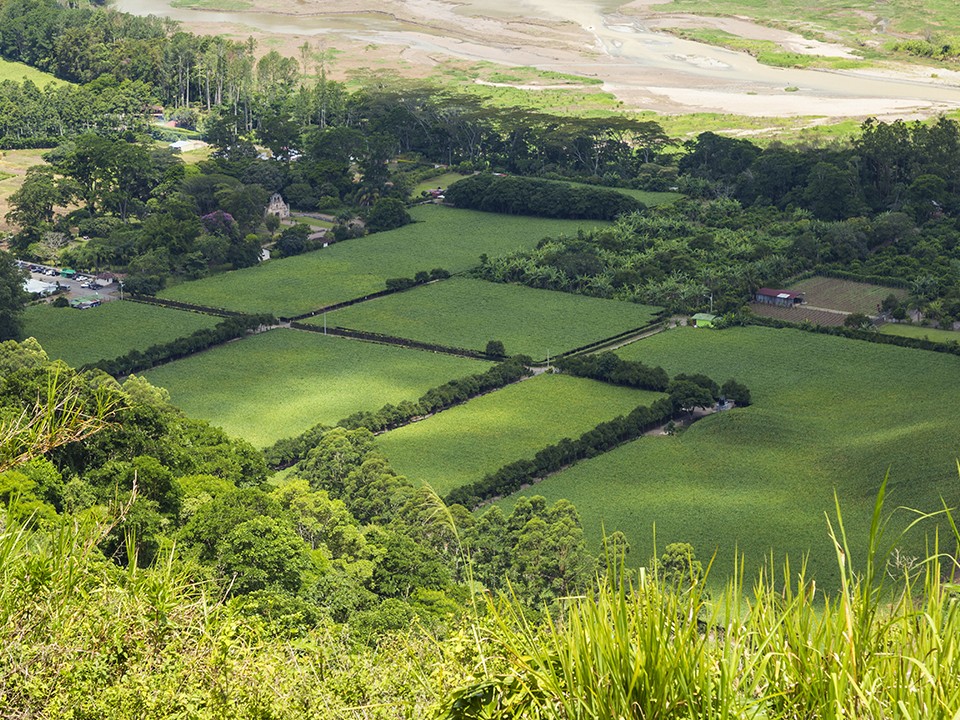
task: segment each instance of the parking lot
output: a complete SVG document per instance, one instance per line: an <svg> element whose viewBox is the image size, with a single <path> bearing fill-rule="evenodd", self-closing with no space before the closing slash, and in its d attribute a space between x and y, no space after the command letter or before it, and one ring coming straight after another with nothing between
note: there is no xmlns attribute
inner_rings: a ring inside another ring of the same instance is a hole
<svg viewBox="0 0 960 720"><path fill-rule="evenodd" d="M58 284L67 290L65 296L69 299L96 294L98 293L105 302L119 298L120 289L118 283L112 280L97 279L94 275L77 272L73 278L63 277L60 268L18 260L19 267L29 271L31 277L39 281L54 284Z"/></svg>

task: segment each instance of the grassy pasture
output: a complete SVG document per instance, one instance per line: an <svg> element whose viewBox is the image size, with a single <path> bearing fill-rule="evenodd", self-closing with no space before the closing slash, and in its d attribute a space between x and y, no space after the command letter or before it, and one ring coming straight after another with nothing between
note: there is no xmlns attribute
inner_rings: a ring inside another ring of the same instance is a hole
<svg viewBox="0 0 960 720"><path fill-rule="evenodd" d="M621 356L663 366L669 372L704 372L721 382L733 376L751 387L755 405L705 418L677 437L645 437L547 479L525 494L541 493L551 500L567 498L577 505L592 543L598 543L601 529L625 531L633 546L631 561L643 565L651 555L654 524L658 547L674 541L691 541L700 555L709 558L716 549L717 578L732 571L735 550L745 555L750 573L773 551L779 559L787 552L795 564L809 551L809 564L821 587L830 588L836 579L836 557L826 535L825 513L833 517L834 490L839 494L853 548L863 548L875 494L888 470L890 475L888 510L901 505L929 510L938 508L941 496L955 506L957 499L957 459L960 436L956 415L960 392L955 381L960 364L957 357L795 331L751 327L720 331L670 330L617 351ZM910 546L913 555L922 555L922 539Z"/></svg>
<svg viewBox="0 0 960 720"><path fill-rule="evenodd" d="M500 389L416 423L386 433L378 439L378 443L394 468L412 479L428 483L441 495L456 487L476 480L510 462L533 456L539 449L567 437L574 438L603 421L629 412L639 405L656 400L660 394L609 385L586 379L560 375L544 374Z"/></svg>
<svg viewBox="0 0 960 720"><path fill-rule="evenodd" d="M454 378L482 372L489 363L293 330L276 330L233 342L144 373L151 382L168 389L174 403L189 415L211 421L232 434L246 438L258 446L265 446L280 438L297 434L317 423L334 423L359 410L375 410L387 403L418 399L426 390Z"/></svg>
<svg viewBox="0 0 960 720"><path fill-rule="evenodd" d="M801 68L850 69L867 67L873 64L866 60L799 53L786 51L778 43L768 40L756 40L743 38L721 30L711 29L672 29L669 31L683 38L747 53L756 58L760 63L776 67Z"/></svg>
<svg viewBox="0 0 960 720"><path fill-rule="evenodd" d="M903 323L889 323L882 325L879 329L880 333L915 338L926 339L935 342L960 342L960 332L955 331L909 324Z"/></svg>
<svg viewBox="0 0 960 720"><path fill-rule="evenodd" d="M434 190L437 188L445 188L454 183L469 176L456 172L448 172L420 182L413 188L411 195L414 198L419 198L423 192Z"/></svg>
<svg viewBox="0 0 960 720"><path fill-rule="evenodd" d="M59 358L71 365L76 366L121 356L134 349L144 349L152 345L171 341L200 329L215 326L221 318L132 302L112 301L86 311L69 308L58 308L45 304L29 306L25 314L25 336L36 337L51 358Z"/></svg>
<svg viewBox="0 0 960 720"><path fill-rule="evenodd" d="M527 354L539 360L649 323L659 308L465 278L454 278L351 306L327 314L327 325L368 331L449 346L483 351L489 340L502 340L508 354ZM319 316L308 321L322 326L323 318Z"/></svg>
<svg viewBox="0 0 960 720"><path fill-rule="evenodd" d="M159 293L164 298L252 313L269 312L283 316L297 315L384 289L386 278L411 277L418 271L440 268L457 273L477 265L481 254L495 256L533 247L545 236L575 235L579 228L587 229L601 223L510 216L424 205L410 211L417 222L398 229L332 245L328 248L246 269L181 284Z"/></svg>
<svg viewBox="0 0 960 720"><path fill-rule="evenodd" d="M891 293L901 300L907 297L907 291L899 288L893 288L865 283L819 276L815 276L793 284L789 289L794 292L803 292L809 305L852 313L876 314L878 305Z"/></svg>
<svg viewBox="0 0 960 720"><path fill-rule="evenodd" d="M66 84L66 82L58 79L53 75L42 71L22 63L4 59L0 59L0 81L10 80L16 82L22 82L26 80L31 80L37 86L42 88L51 83L57 83Z"/></svg>

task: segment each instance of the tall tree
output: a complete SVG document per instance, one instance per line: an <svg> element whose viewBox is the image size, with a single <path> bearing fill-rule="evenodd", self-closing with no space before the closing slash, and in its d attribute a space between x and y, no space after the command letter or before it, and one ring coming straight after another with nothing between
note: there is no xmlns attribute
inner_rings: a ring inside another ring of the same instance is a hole
<svg viewBox="0 0 960 720"><path fill-rule="evenodd" d="M23 288L25 274L16 264L12 257L8 253L0 252L0 341L18 338L22 330L22 313L27 299L27 295Z"/></svg>

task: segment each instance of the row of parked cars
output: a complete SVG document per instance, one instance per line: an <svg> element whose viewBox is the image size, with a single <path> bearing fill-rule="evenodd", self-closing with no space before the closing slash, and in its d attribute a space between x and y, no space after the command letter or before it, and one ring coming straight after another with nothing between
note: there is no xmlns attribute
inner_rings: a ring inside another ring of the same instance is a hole
<svg viewBox="0 0 960 720"><path fill-rule="evenodd" d="M27 269L31 272L38 274L53 276L59 276L61 272L57 269L24 262L18 259L17 264L20 268Z"/></svg>
<svg viewBox="0 0 960 720"><path fill-rule="evenodd" d="M27 269L33 273L54 277L61 276L61 270L51 267L28 263L19 259L17 263L20 268ZM81 274L73 274L67 279L78 281L82 289L99 289L106 286L97 282L96 278Z"/></svg>

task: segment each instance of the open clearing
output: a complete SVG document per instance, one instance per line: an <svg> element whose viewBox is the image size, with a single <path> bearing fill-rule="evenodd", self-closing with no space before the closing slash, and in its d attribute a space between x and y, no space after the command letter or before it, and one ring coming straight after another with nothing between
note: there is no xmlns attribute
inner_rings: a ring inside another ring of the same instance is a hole
<svg viewBox="0 0 960 720"><path fill-rule="evenodd" d="M187 312L132 302L112 301L91 309L58 308L45 304L28 307L25 314L25 337L36 337L51 358L59 358L74 366L116 358L134 349L143 350L155 344L168 342L201 329L215 326L222 318L191 312Z"/></svg>
<svg viewBox="0 0 960 720"><path fill-rule="evenodd" d="M618 350L621 356L664 367L669 372L704 372L720 382L733 377L750 386L755 405L707 417L676 437L646 437L549 478L524 494L543 494L551 500L566 498L578 506L593 547L599 540L601 529L625 531L633 547L630 560L640 566L651 556L654 524L658 547L674 541L690 541L704 560L717 551L716 572L719 579L732 571L735 551L744 552L751 573L773 549L779 559L786 552L796 564L806 552L820 587L831 588L837 577L835 555L828 539L824 513L833 517L834 490L840 495L852 548L863 548L875 494L889 468L890 475L888 511L899 505L929 510L938 508L941 496L953 506L957 499L957 449L960 439L956 415L960 394L956 381L960 358L797 331L753 327L714 331L676 328ZM910 547L920 555L921 538Z"/></svg>
<svg viewBox="0 0 960 720"><path fill-rule="evenodd" d="M793 292L801 292L805 294L806 303L813 306L851 313L877 314L877 309L884 299L892 294L902 301L908 294L906 290L865 283L819 276L815 276L790 285L789 290Z"/></svg>
<svg viewBox="0 0 960 720"><path fill-rule="evenodd" d="M318 423L333 424L359 410L375 410L385 404L418 399L426 390L455 378L482 372L489 363L299 331L275 330L237 341L143 373L153 384L168 388L173 402L191 416L205 419L259 446L266 446L280 438L295 435Z"/></svg>
<svg viewBox="0 0 960 720"><path fill-rule="evenodd" d="M566 437L574 438L601 422L629 412L639 405L653 403L662 394L619 387L586 379L554 374L544 374L487 394L416 423L388 432L377 440L393 468L414 480L429 483L441 496L458 486L477 480L508 463L535 455L537 451Z"/></svg>
<svg viewBox="0 0 960 720"><path fill-rule="evenodd" d="M327 325L373 332L447 346L483 351L489 340L503 341L507 354L525 354L540 360L650 323L660 308L648 306L465 278L454 278L351 306L326 314ZM308 322L322 325L323 317L316 317Z"/></svg>
<svg viewBox="0 0 960 720"><path fill-rule="evenodd" d="M412 277L419 271L442 268L450 272L459 272L478 265L481 253L492 257L523 249L530 249L546 236L576 235L577 231L604 224L593 221L548 220L453 209L434 205L424 205L411 210L416 222L395 230L334 244L324 249L242 270L225 273L201 280L181 284L159 293L162 297L184 302L251 313L271 313L286 317L307 313L326 306L383 290L387 278Z"/></svg>
<svg viewBox="0 0 960 720"><path fill-rule="evenodd" d="M10 80L18 83L27 80L31 81L37 86L42 88L51 83L58 83L62 85L68 85L66 81L57 79L54 75L47 73L25 64L0 58L0 81Z"/></svg>
<svg viewBox="0 0 960 720"><path fill-rule="evenodd" d="M27 150L8 150L0 151L0 173L2 177L0 181L0 230L11 230L20 229L6 220L5 216L10 210L9 198L23 183L27 169L33 165L45 164L41 154L49 151L45 149L31 149Z"/></svg>

